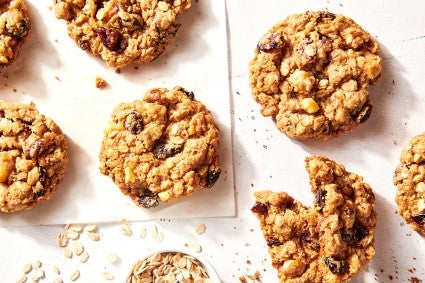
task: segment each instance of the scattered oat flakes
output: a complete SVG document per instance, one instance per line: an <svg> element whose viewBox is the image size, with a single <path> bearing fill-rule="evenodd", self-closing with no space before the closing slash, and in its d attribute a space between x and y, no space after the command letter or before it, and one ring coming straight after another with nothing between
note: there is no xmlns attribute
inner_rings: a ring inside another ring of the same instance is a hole
<svg viewBox="0 0 425 283"><path fill-rule="evenodd" d="M119 261L121 259L114 253L112 253L107 256L107 260L111 263L115 263Z"/></svg>
<svg viewBox="0 0 425 283"><path fill-rule="evenodd" d="M44 270L40 268L37 268L33 270L32 274L31 279L37 281L37 282L41 279L45 278L45 274Z"/></svg>
<svg viewBox="0 0 425 283"><path fill-rule="evenodd" d="M53 266L53 272L59 275L60 274L60 270L57 266Z"/></svg>
<svg viewBox="0 0 425 283"><path fill-rule="evenodd" d="M128 224L124 223L120 225L120 227L123 234L124 235L128 237L130 237L133 233L131 228Z"/></svg>
<svg viewBox="0 0 425 283"><path fill-rule="evenodd" d="M163 237L163 233L162 232L158 232L158 234L156 238L157 241L162 241Z"/></svg>
<svg viewBox="0 0 425 283"><path fill-rule="evenodd" d="M17 281L16 283L25 283L27 281L27 277L24 273Z"/></svg>
<svg viewBox="0 0 425 283"><path fill-rule="evenodd" d="M152 229L151 234L154 239L156 239L158 235L158 229L156 225L154 225Z"/></svg>
<svg viewBox="0 0 425 283"><path fill-rule="evenodd" d="M79 238L79 232L69 229L66 232L66 237L70 239L75 240Z"/></svg>
<svg viewBox="0 0 425 283"><path fill-rule="evenodd" d="M93 223L89 223L91 224L87 224L84 229L88 232L95 231L97 230L97 225Z"/></svg>
<svg viewBox="0 0 425 283"><path fill-rule="evenodd" d="M95 83L96 87L97 88L101 89L105 87L107 84L105 80L101 77L96 77Z"/></svg>
<svg viewBox="0 0 425 283"><path fill-rule="evenodd" d="M76 270L71 274L70 279L72 281L76 281L79 277L80 276L80 272L77 270Z"/></svg>
<svg viewBox="0 0 425 283"><path fill-rule="evenodd" d="M102 273L104 278L107 280L112 280L114 279L114 275L108 271L105 271Z"/></svg>
<svg viewBox="0 0 425 283"><path fill-rule="evenodd" d="M145 238L146 234L146 230L147 229L143 228L142 229L139 236L141 237L139 238Z"/></svg>
<svg viewBox="0 0 425 283"><path fill-rule="evenodd" d="M70 258L72 258L73 253L72 252L70 248L68 247L64 247L63 251L65 256L65 257Z"/></svg>
<svg viewBox="0 0 425 283"><path fill-rule="evenodd" d="M68 238L65 233L60 233L59 235L58 233L57 239L57 243L59 247L63 247L67 246L68 242Z"/></svg>
<svg viewBox="0 0 425 283"><path fill-rule="evenodd" d="M193 251L196 252L200 252L202 251L202 247L197 243L193 243L194 242L190 243L187 243L184 245Z"/></svg>
<svg viewBox="0 0 425 283"><path fill-rule="evenodd" d="M54 278L54 283L63 283L63 280L60 278Z"/></svg>
<svg viewBox="0 0 425 283"><path fill-rule="evenodd" d="M84 248L82 244L78 241L74 241L72 246L73 248L73 252L78 256L79 256L84 252Z"/></svg>
<svg viewBox="0 0 425 283"><path fill-rule="evenodd" d="M91 240L96 241L98 241L100 238L99 234L94 230L92 231L88 231L88 236L89 236Z"/></svg>
<svg viewBox="0 0 425 283"><path fill-rule="evenodd" d="M206 229L206 225L202 224L200 224L196 227L195 232L198 234L202 234L204 233Z"/></svg>
<svg viewBox="0 0 425 283"><path fill-rule="evenodd" d="M42 265L40 261L36 261L33 265L34 269L39 269Z"/></svg>
<svg viewBox="0 0 425 283"><path fill-rule="evenodd" d="M83 251L79 257L81 263L84 263L88 260L89 256L87 252L85 250L84 253Z"/></svg>
<svg viewBox="0 0 425 283"><path fill-rule="evenodd" d="M26 264L23 270L23 273L26 274L30 272L33 268L32 264L28 263L30 264Z"/></svg>

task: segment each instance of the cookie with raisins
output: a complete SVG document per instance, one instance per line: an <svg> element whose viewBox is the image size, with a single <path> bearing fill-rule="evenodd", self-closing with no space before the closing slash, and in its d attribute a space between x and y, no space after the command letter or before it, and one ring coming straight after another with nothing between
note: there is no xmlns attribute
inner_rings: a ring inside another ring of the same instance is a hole
<svg viewBox="0 0 425 283"><path fill-rule="evenodd" d="M343 166L323 156L311 156L306 159L306 168L309 175L315 199L313 207L304 205L284 192L261 191L255 193L256 202L251 210L258 218L266 241L273 266L277 269L280 282L347 282L363 269L374 255L374 238L377 216L374 207L374 195L369 185L363 182L363 178L353 173L347 172Z"/></svg>
<svg viewBox="0 0 425 283"><path fill-rule="evenodd" d="M254 56L249 65L250 81L253 97L261 106L261 115L273 117L279 130L294 139L302 139L313 138L320 140L325 140L336 136L340 133L353 130L360 124L365 122L371 113L372 107L368 91L368 86L374 83L380 78L382 70L378 44L372 37L350 18L326 12L314 12L310 11L302 14L295 14L276 24L259 40Z"/></svg>
<svg viewBox="0 0 425 283"><path fill-rule="evenodd" d="M12 103L0 100L0 212L11 212L30 209L39 203L49 199L58 187L64 176L68 159L68 149L65 137L58 125L52 120L39 113L35 106L17 103Z"/></svg>
<svg viewBox="0 0 425 283"><path fill-rule="evenodd" d="M419 233L421 236L425 237L425 153L425 133L415 136L402 151L400 158L400 163L397 168L394 175L393 181L397 188L396 199L395 197L399 212L412 229Z"/></svg>
<svg viewBox="0 0 425 283"><path fill-rule="evenodd" d="M219 150L219 131L209 110L200 102L195 100L194 93L180 87L176 87L170 90L163 88L156 88L148 90L145 94L143 100L137 100L131 103L121 103L115 107L110 121L106 126L99 156L100 160L100 171L111 178L124 194L130 197L136 205L146 208L156 207L160 202L168 202L190 194L201 189L212 187L219 177L221 172Z"/></svg>
<svg viewBox="0 0 425 283"><path fill-rule="evenodd" d="M2 0L0 3L0 69L1 69L10 64L17 58L21 46L24 42L30 29L30 18L29 11L23 0Z"/></svg>
<svg viewBox="0 0 425 283"><path fill-rule="evenodd" d="M180 26L175 20L191 6L191 0L171 1L126 0L122 1L112 0L98 1L90 0L75 1L69 0L55 0L54 8L56 17L67 21L68 29L68 34L80 48L94 55L99 56L111 67L121 68L131 63L142 64L149 62L157 58L165 49L168 44L173 41Z"/></svg>

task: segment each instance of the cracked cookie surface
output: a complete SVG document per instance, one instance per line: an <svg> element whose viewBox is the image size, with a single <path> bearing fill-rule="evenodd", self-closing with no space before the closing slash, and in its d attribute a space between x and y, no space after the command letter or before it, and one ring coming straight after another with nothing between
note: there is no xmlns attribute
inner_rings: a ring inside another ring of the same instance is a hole
<svg viewBox="0 0 425 283"><path fill-rule="evenodd" d="M219 131L214 122L211 114L204 104L195 100L193 92L180 87L176 87L170 91L164 88L154 88L145 93L143 100L137 100L131 103L121 103L115 107L110 121L106 126L99 156L100 160L100 171L111 178L124 194L130 197L136 205L147 208L157 206L160 202L166 202L191 194L195 191L213 186L220 176L221 171L219 153Z"/></svg>
<svg viewBox="0 0 425 283"><path fill-rule="evenodd" d="M418 232L421 236L425 237L425 133L423 133L414 137L403 150L400 157L400 163L395 171L393 183L397 186L396 201L400 213L412 229Z"/></svg>
<svg viewBox="0 0 425 283"><path fill-rule="evenodd" d="M253 97L261 106L260 112L264 116L272 116L275 120L277 128L292 138L299 139L313 138L321 140L325 140L336 136L340 133L352 130L368 119L372 109L372 105L368 93L368 86L376 82L381 75L382 68L378 45L370 35L351 19L342 15L338 15L327 12L307 12L302 14L291 15L271 28L259 41L254 56L249 65L250 77L250 83Z"/></svg>
<svg viewBox="0 0 425 283"><path fill-rule="evenodd" d="M273 266L277 269L280 282L302 282L306 283L337 282L347 282L363 269L374 255L374 237L377 217L374 207L374 195L369 185L363 182L363 178L353 173L347 172L343 166L322 156L311 156L306 159L306 167L315 197L314 207L305 206L284 192L261 191L255 193L256 203L251 209L259 220L265 239L267 243Z"/></svg>
<svg viewBox="0 0 425 283"><path fill-rule="evenodd" d="M178 16L191 7L191 0L166 0L162 1L154 0L106 0L102 1L94 0L55 0L54 10L57 18L66 20L68 25L68 34L77 44L82 49L94 55L99 55L109 66L121 68L131 63L142 64L152 61L160 55L174 38L180 26L176 21Z"/></svg>
<svg viewBox="0 0 425 283"><path fill-rule="evenodd" d="M23 0L1 0L0 3L0 69L12 63L17 57L21 46L25 40L29 31L30 25L30 18L29 11Z"/></svg>
<svg viewBox="0 0 425 283"><path fill-rule="evenodd" d="M49 199L56 190L64 176L68 159L66 140L61 130L54 121L39 113L33 104L28 105L16 103L11 103L0 100L0 211L9 212L30 209L40 202Z"/></svg>

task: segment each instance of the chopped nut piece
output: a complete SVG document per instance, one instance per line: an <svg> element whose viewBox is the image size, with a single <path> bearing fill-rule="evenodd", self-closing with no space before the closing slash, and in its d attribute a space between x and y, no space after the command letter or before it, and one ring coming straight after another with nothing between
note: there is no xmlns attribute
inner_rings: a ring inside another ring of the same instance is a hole
<svg viewBox="0 0 425 283"><path fill-rule="evenodd" d="M196 227L195 232L198 234L203 234L205 231L206 230L206 226L204 224L200 224Z"/></svg>
<svg viewBox="0 0 425 283"><path fill-rule="evenodd" d="M111 273L107 271L105 271L101 274L103 274L103 277L107 280L112 280L114 279L114 275Z"/></svg>
<svg viewBox="0 0 425 283"><path fill-rule="evenodd" d="M80 276L80 272L77 270L76 270L71 274L70 279L72 281L76 281L79 277Z"/></svg>
<svg viewBox="0 0 425 283"><path fill-rule="evenodd" d="M107 84L105 80L101 77L96 77L95 83L96 87L97 88L101 89L105 87Z"/></svg>
<svg viewBox="0 0 425 283"><path fill-rule="evenodd" d="M301 105L302 109L306 111L307 113L312 114L316 113L320 108L318 104L311 98L306 98L301 101Z"/></svg>
<svg viewBox="0 0 425 283"><path fill-rule="evenodd" d="M33 268L32 264L29 264L25 265L25 266L23 270L23 273L27 274L28 273L33 269Z"/></svg>

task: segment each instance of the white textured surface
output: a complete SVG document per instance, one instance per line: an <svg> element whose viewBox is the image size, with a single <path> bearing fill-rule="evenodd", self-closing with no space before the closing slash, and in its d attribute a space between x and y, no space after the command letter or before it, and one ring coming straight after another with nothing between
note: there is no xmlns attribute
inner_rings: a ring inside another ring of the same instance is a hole
<svg viewBox="0 0 425 283"><path fill-rule="evenodd" d="M41 113L54 119L67 136L70 147L70 161L65 179L50 201L42 204L33 210L0 217L0 225L56 224L78 222L100 222L117 221L123 218L135 220L157 219L161 217L198 217L235 216L231 145L231 123L228 73L225 10L224 3L219 1L196 3L180 18L187 23L181 27L176 39L159 58L150 64L138 67L130 66L117 73L100 59L85 53L67 36L65 21L56 19L53 12L47 8L51 1L29 0L33 25L28 39L17 62L0 77L0 85L7 84L2 93L1 98L11 101L34 101ZM103 129L110 117L114 106L121 102L130 102L141 98L148 89L154 87L165 87L170 89L178 85L193 91L196 98L207 105L221 130L222 175L213 188L203 190L172 205L165 204L151 210L141 209L119 191L110 178L100 174L98 155L103 133ZM101 91L95 87L95 80L97 76L104 78L109 85Z"/></svg>
<svg viewBox="0 0 425 283"><path fill-rule="evenodd" d="M137 256L141 256L153 249L174 246L184 249L184 243L197 242L202 245L202 256L210 261L225 282L238 282L238 277L245 274L253 274L257 269L262 275L262 283L278 282L275 270L271 267L265 244L256 220L249 211L253 203L252 191L261 189L284 190L306 203L311 203L313 197L309 192L308 177L304 169L304 158L311 154L323 154L345 165L348 170L362 175L375 191L378 216L376 254L366 271L360 274L353 282L409 282L414 276L425 281L425 240L409 229L397 213L394 199L396 190L392 183L392 175L402 148L412 136L425 130L423 125L425 104L425 83L423 79L425 60L425 23L423 19L425 3L421 1L383 0L370 1L362 0L330 1L290 0L245 1L229 0L227 4L231 62L231 92L233 103L233 145L236 193L237 216L228 218L196 218L141 222L133 224L134 236L128 238L122 235L117 224L102 225L100 230L102 235L101 242L93 243L87 238L82 239L91 257L84 265L76 259L69 260L62 257L62 251L55 246L55 236L64 229L58 226L5 228L0 230L0 272L1 282L15 282L26 262L42 261L50 282L52 277L51 265L59 265L66 280L75 268L81 269L80 282L103 282L101 272L105 269L112 270L116 277L115 282L123 282ZM375 106L370 119L355 131L328 142L322 143L312 141L298 142L289 139L278 131L271 120L260 115L258 106L250 96L247 66L259 37L277 21L290 14L310 10L322 10L328 8L333 12L342 13L351 17L378 39L384 59L384 74L380 83L371 89L372 100ZM106 255L114 251L123 259L118 265L112 266L106 262ZM155 241L149 233L155 224L164 235L162 242ZM193 232L198 223L206 223L207 231L199 236ZM137 237L143 226L148 232L145 240Z"/></svg>

